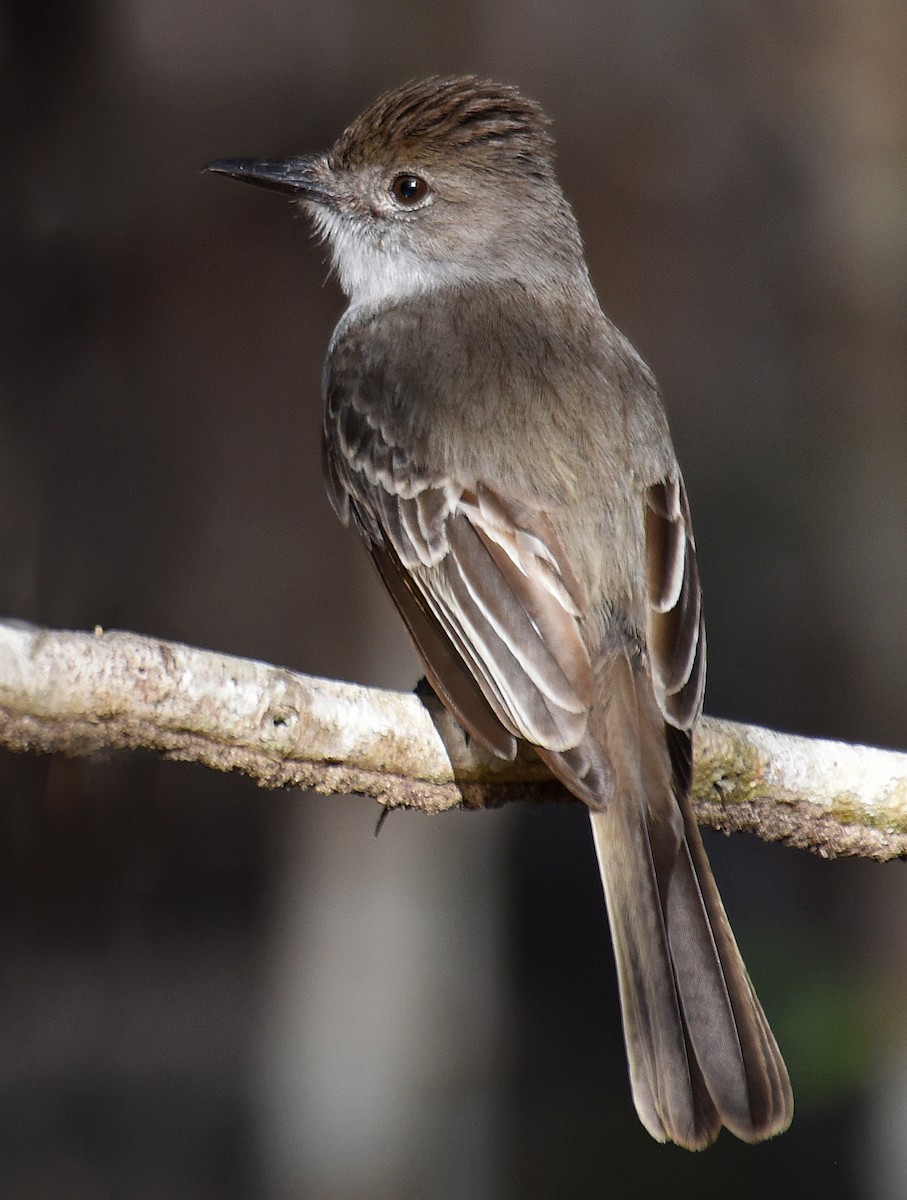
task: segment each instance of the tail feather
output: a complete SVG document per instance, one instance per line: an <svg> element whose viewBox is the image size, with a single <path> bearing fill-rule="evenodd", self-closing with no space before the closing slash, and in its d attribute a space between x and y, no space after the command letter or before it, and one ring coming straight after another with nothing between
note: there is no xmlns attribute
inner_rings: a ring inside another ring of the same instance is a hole
<svg viewBox="0 0 907 1200"><path fill-rule="evenodd" d="M747 1087L747 1115L738 1126L725 1119L725 1124L743 1140L756 1140L784 1130L793 1116L793 1102L787 1070L739 952L711 871L696 821L688 798L684 796L681 805L684 816L687 854L698 884L704 910L720 959L738 1032L741 1055ZM703 1057L708 1047L696 1048L699 1056Z"/></svg>
<svg viewBox="0 0 907 1200"><path fill-rule="evenodd" d="M624 658L615 662L599 727L589 731L605 749L613 772L613 791L604 807L591 813L594 840L600 864L616 956L628 1058L635 1104L643 1124L658 1141L670 1140L694 1150L712 1143L723 1124L744 1141L758 1141L786 1129L792 1114L792 1099L786 1069L740 956L711 872L683 781L672 767L665 725L647 680Z"/></svg>

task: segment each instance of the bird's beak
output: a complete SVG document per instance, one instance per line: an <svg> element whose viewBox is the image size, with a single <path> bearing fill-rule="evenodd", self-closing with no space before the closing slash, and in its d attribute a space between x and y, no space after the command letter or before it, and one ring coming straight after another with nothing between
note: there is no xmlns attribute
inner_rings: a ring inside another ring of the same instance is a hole
<svg viewBox="0 0 907 1200"><path fill-rule="evenodd" d="M307 200L317 203L330 203L331 197L327 188L327 169L324 159L319 156L307 156L280 161L271 161L252 159L236 159L218 160L207 165L204 170L225 175L258 186L294 195L298 200Z"/></svg>

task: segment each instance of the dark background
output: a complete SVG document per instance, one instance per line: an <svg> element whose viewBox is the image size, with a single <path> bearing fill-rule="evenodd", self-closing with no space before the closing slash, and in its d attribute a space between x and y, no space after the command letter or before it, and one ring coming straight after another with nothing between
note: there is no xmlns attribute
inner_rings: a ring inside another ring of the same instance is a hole
<svg viewBox="0 0 907 1200"><path fill-rule="evenodd" d="M693 506L707 603L710 712L789 730L904 747L907 718L907 427L903 394L907 377L907 9L900 1L586 0L573 4L421 0L107 0L5 0L0 9L0 613L52 626L125 628L337 677L410 688L419 670L358 545L336 525L322 493L318 448L320 360L343 301L305 227L283 200L198 173L211 158L322 150L378 90L433 71L472 71L517 83L555 118L562 182L577 211L602 303L659 374ZM137 755L90 762L0 756L0 1187L3 1197L276 1200L696 1196L900 1200L907 1191L907 945L903 865L824 861L743 837L707 841L734 926L792 1072L798 1108L790 1133L757 1149L724 1137L701 1156L655 1145L635 1120L626 1079L605 917L584 814L577 808L390 819L375 842L372 803L257 791L248 782Z"/></svg>

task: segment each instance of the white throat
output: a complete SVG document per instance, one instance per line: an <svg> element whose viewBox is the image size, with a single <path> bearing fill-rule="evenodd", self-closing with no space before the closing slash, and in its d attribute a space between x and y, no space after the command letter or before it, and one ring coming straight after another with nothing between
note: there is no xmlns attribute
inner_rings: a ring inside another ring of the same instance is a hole
<svg viewBox="0 0 907 1200"><path fill-rule="evenodd" d="M350 307L371 306L403 299L432 289L452 280L459 274L455 264L440 264L428 261L404 248L385 249L363 234L354 223L328 208L313 205L311 209L318 231L328 243L332 259L341 287L350 300Z"/></svg>

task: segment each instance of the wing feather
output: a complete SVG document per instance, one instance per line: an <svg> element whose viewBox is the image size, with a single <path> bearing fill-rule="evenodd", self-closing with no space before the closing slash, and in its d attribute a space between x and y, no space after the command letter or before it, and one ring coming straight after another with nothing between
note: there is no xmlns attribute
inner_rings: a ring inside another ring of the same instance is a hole
<svg viewBox="0 0 907 1200"><path fill-rule="evenodd" d="M647 641L656 693L661 710L669 723L680 729L690 729L701 712L705 681L705 635L699 576L689 508L681 476L677 474L648 487L646 495L646 546L649 607Z"/></svg>
<svg viewBox="0 0 907 1200"><path fill-rule="evenodd" d="M325 469L332 503L343 520L352 517L370 544L384 582L405 619L431 679L468 729L497 753L512 754L514 735L557 753L575 747L584 735L593 692L592 669L580 626L587 604L547 514L477 482L464 483L427 472L351 401L328 405L325 423ZM490 729L489 708L502 728ZM464 664L474 683L465 683Z"/></svg>

